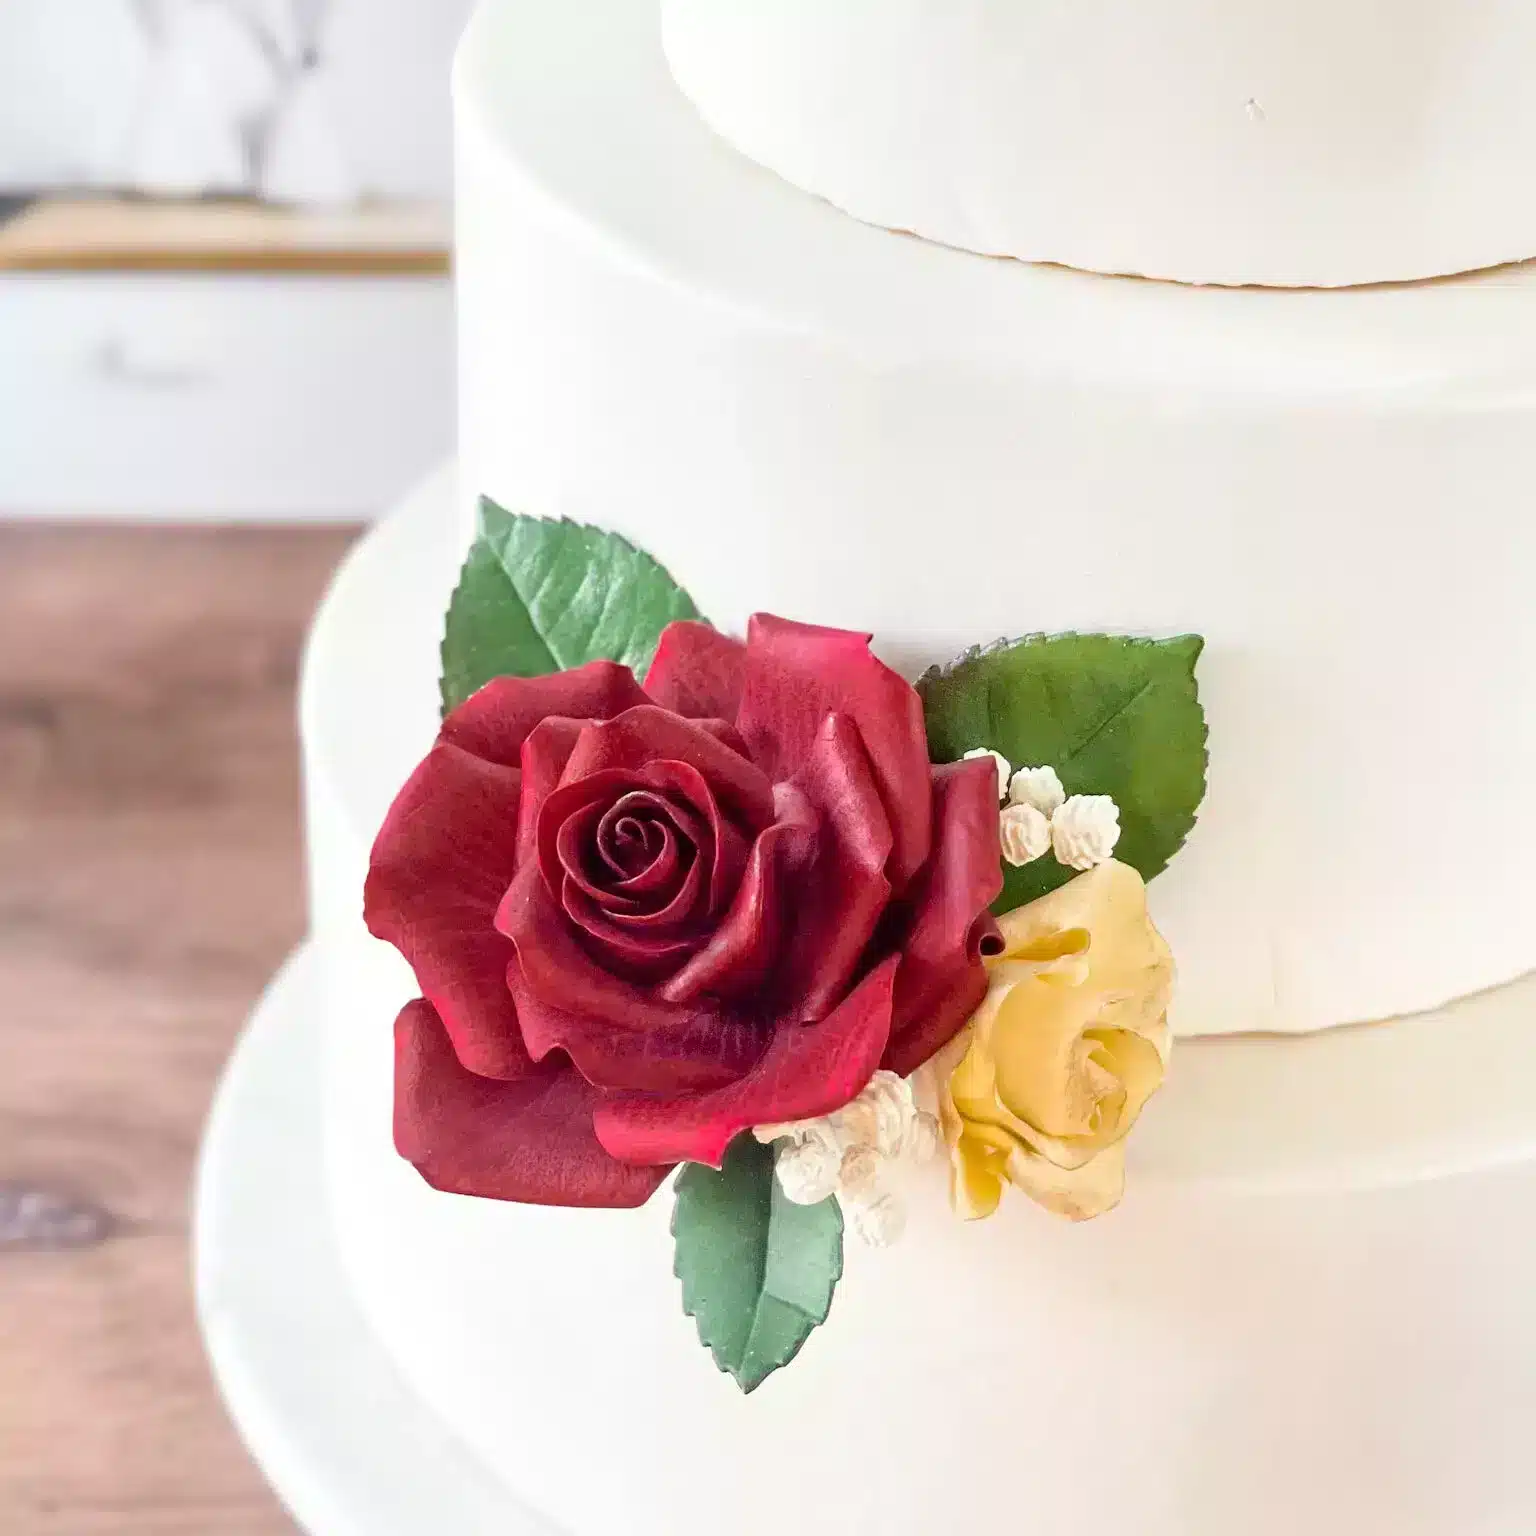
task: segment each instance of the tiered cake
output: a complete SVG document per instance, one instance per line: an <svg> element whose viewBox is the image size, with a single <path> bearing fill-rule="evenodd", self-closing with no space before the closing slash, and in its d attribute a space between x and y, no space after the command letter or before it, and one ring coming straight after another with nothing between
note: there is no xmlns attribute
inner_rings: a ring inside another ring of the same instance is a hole
<svg viewBox="0 0 1536 1536"><path fill-rule="evenodd" d="M361 1304L412 1387L555 1532L695 1536L720 1530L936 1533L1007 1524L1078 1534L1508 1536L1536 1526L1522 1443L1536 1406L1536 1111L1536 687L1536 523L1523 510L1536 476L1536 267L1443 275L1536 253L1536 218L1519 188L1536 152L1533 24L1518 5L1096 4L963 0L489 0L468 32L457 76L463 432L457 521L409 506L355 555L318 623L304 691L314 919L330 976L330 1186L340 1244ZM1173 1069L1130 1149L1131 1198L1091 1226L1060 1225L1018 1199L975 1226L952 1217L939 1172L914 1180L907 1234L889 1251L852 1250L835 1308L793 1369L745 1399L700 1356L671 1275L670 1201L597 1214L440 1195L392 1150L390 1021L416 990L402 962L362 931L358 895L389 800L433 739L440 625L480 499L615 530L652 554L727 632L760 610L874 632L881 657L910 679L979 641L1043 630L1205 636L1199 683L1210 728L1209 794L1186 850L1150 890L1152 914L1179 960ZM1203 283L1410 284L1317 291L1203 288L992 259L973 250Z"/></svg>

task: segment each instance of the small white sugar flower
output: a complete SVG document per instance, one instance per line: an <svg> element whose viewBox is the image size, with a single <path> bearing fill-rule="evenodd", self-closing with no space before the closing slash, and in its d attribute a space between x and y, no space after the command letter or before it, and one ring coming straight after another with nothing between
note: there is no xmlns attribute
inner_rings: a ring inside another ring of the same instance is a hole
<svg viewBox="0 0 1536 1536"><path fill-rule="evenodd" d="M882 1157L893 1158L901 1156L910 1124L917 1112L912 1086L896 1073L883 1069L876 1072L859 1096L832 1117L845 1145L868 1144Z"/></svg>
<svg viewBox="0 0 1536 1536"><path fill-rule="evenodd" d="M1009 783L1008 798L1011 805L1033 807L1048 819L1060 808L1066 799L1064 787L1055 769L1049 766L1022 767L1013 774Z"/></svg>
<svg viewBox="0 0 1536 1536"><path fill-rule="evenodd" d="M910 1122L903 1153L919 1164L931 1161L938 1153L942 1134L940 1124L936 1116L919 1110Z"/></svg>
<svg viewBox="0 0 1536 1536"><path fill-rule="evenodd" d="M1071 796L1055 813L1051 821L1052 846L1057 860L1063 865L1079 871L1089 870L1111 859L1120 835L1119 814L1115 801L1109 795Z"/></svg>
<svg viewBox="0 0 1536 1536"><path fill-rule="evenodd" d="M933 1156L941 1140L936 1118L918 1108L910 1081L882 1069L850 1104L829 1115L810 1120L755 1126L753 1134L760 1143L775 1143L775 1174L786 1197L796 1204L815 1205L835 1194L854 1233L875 1246L886 1246L899 1235L905 1224L905 1209L900 1196L885 1186L886 1171L905 1157L921 1162Z"/></svg>
<svg viewBox="0 0 1536 1536"><path fill-rule="evenodd" d="M1051 820L1032 804L1012 804L1001 811L1001 845L1003 857L1007 863L1016 867L1024 866L1044 856L1052 847Z"/></svg>
<svg viewBox="0 0 1536 1536"><path fill-rule="evenodd" d="M813 1135L798 1141L790 1140L778 1149L775 1161L775 1171L786 1198L798 1205L818 1205L838 1191L843 1155L833 1138Z"/></svg>
<svg viewBox="0 0 1536 1536"><path fill-rule="evenodd" d="M969 761L990 757L996 764L998 775L998 798L1000 802L1007 798L1012 770L1008 759L995 750L983 747L973 749L965 753L962 760Z"/></svg>
<svg viewBox="0 0 1536 1536"><path fill-rule="evenodd" d="M838 1183L838 1192L845 1202L860 1203L874 1198L880 1179L883 1160L873 1147L868 1145L856 1145L848 1148L842 1158Z"/></svg>
<svg viewBox="0 0 1536 1536"><path fill-rule="evenodd" d="M866 1245L877 1248L889 1247L899 1239L905 1229L907 1215L905 1203L893 1192L884 1192L869 1202L853 1202L846 1207L848 1223L854 1232Z"/></svg>

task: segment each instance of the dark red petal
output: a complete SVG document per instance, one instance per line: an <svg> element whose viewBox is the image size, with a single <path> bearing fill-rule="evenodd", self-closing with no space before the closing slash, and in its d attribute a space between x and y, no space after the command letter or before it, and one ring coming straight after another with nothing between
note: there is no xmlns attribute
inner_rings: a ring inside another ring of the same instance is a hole
<svg viewBox="0 0 1536 1536"><path fill-rule="evenodd" d="M588 954L575 937L566 913L552 898L536 865L519 868L496 914L495 927L513 942L527 985L542 998L577 1015L633 1029L658 1029L684 1022L697 1010L670 1005L603 967Z"/></svg>
<svg viewBox="0 0 1536 1536"><path fill-rule="evenodd" d="M784 922L781 869L785 862L807 856L794 845L808 845L815 821L803 812L797 820L787 816L758 836L747 859L747 866L730 908L702 948L657 990L662 998L675 1003L691 1002L706 992L728 998L740 998L760 989L778 952Z"/></svg>
<svg viewBox="0 0 1536 1536"><path fill-rule="evenodd" d="M604 1088L657 1093L684 1094L716 1089L741 1078L763 1054L767 1033L747 1020L708 1009L681 1016L677 1022L650 1029L636 1029L605 1021L579 1016L544 1000L529 988L515 959L506 978L517 1003L528 1049L538 1061L557 1051L565 1052L586 1079Z"/></svg>
<svg viewBox="0 0 1536 1536"><path fill-rule="evenodd" d="M521 756L523 784L517 829L518 862L520 867L536 858L539 820L545 802L558 786L567 762L586 722L563 718L552 718L544 721L531 732L524 744Z"/></svg>
<svg viewBox="0 0 1536 1536"><path fill-rule="evenodd" d="M645 679L645 691L659 706L690 718L717 717L728 721L735 718L741 695L745 648L740 641L723 635L705 624L679 620L664 629L653 661Z"/></svg>
<svg viewBox="0 0 1536 1536"><path fill-rule="evenodd" d="M720 914L731 899L741 879L747 856L747 840L733 822L725 817L707 779L699 770L683 762L662 760L649 764L639 772L642 779L670 792L671 798L685 800L706 820L711 836L711 845L707 850L710 867L708 905L711 913Z"/></svg>
<svg viewBox="0 0 1536 1536"><path fill-rule="evenodd" d="M673 974L703 943L704 933L682 921L645 928L625 922L621 916L610 917L573 883L567 882L562 897L562 909L580 936L582 944L599 966L635 983L655 983ZM695 879L679 898L679 906L697 898L697 883Z"/></svg>
<svg viewBox="0 0 1536 1536"><path fill-rule="evenodd" d="M520 1042L516 1013L504 982L510 947L492 922L515 869L515 818L520 777L517 769L484 760L450 744L438 744L418 768L393 804L375 843L364 898L366 924L377 937L395 945L415 971L419 987L440 1015L463 1065L480 1076L513 1079L526 1074L529 1062Z"/></svg>
<svg viewBox="0 0 1536 1536"><path fill-rule="evenodd" d="M786 901L794 921L786 955L777 975L783 986L781 1009L789 1016L805 1020L824 1016L845 993L889 900L890 887L884 872L892 850L892 829L857 729L847 716L828 716L791 787L804 797L815 831L815 858L796 870L787 885Z"/></svg>
<svg viewBox="0 0 1536 1536"><path fill-rule="evenodd" d="M756 615L749 624L742 703L736 720L754 758L776 783L796 776L808 759L826 716L833 713L847 714L858 728L889 819L893 841L888 877L899 893L929 856L932 808L926 733L921 702L912 687L870 653L868 635L795 623L768 615Z"/></svg>
<svg viewBox="0 0 1536 1536"><path fill-rule="evenodd" d="M628 669L609 661L594 661L576 669L533 678L502 678L491 681L445 718L440 738L490 761L517 767L523 743L540 723L550 717L590 720L608 719L649 700Z"/></svg>
<svg viewBox="0 0 1536 1536"><path fill-rule="evenodd" d="M592 845L605 877L615 889L624 888L635 898L671 888L682 854L682 843L671 819L648 814L654 807L638 801L627 804L620 801L603 814L593 828Z"/></svg>
<svg viewBox="0 0 1536 1536"><path fill-rule="evenodd" d="M812 1025L780 1024L764 1056L748 1075L729 1087L695 1097L620 1095L605 1100L593 1115L599 1140L610 1153L628 1162L667 1164L688 1160L719 1167L730 1142L741 1132L765 1123L811 1118L838 1110L860 1093L876 1069L888 1037L896 960L894 956L878 966L830 1016Z"/></svg>
<svg viewBox="0 0 1536 1536"><path fill-rule="evenodd" d="M690 808L650 788L636 772L622 770L603 770L579 781L566 784L549 797L540 816L537 839L539 866L552 893L560 892L569 878L599 905L607 905L608 892L617 888L618 908L626 906L627 887L614 881L605 887L594 861L583 858L583 839L594 845L603 821L618 807L629 805L671 823L688 845L679 847L673 891L661 898L670 901L685 878L693 875L695 889L702 886L714 861L714 839L708 821Z"/></svg>
<svg viewBox="0 0 1536 1536"><path fill-rule="evenodd" d="M395 1146L434 1188L450 1193L532 1204L609 1208L642 1206L665 1178L666 1168L637 1167L612 1159L595 1138L591 1116L602 1095L569 1066L550 1066L511 1084L475 1076L459 1064L439 1017L424 999L407 1005L395 1023Z"/></svg>
<svg viewBox="0 0 1536 1536"><path fill-rule="evenodd" d="M667 919L667 914L686 894L684 887L696 877L700 888L703 883L698 849L669 823L649 822L637 836L636 846L642 849L635 874L614 879L610 888L601 892L600 906L624 920L646 925ZM580 879L575 882L596 900L599 892ZM597 835L601 855L603 828L598 828ZM657 909L657 901L667 905Z"/></svg>
<svg viewBox="0 0 1536 1536"><path fill-rule="evenodd" d="M600 855L597 845L598 828L609 813L600 799L573 811L559 824L554 843L554 858L547 864L541 857L540 866L547 884L552 883L554 889L563 890L567 876L594 897L605 895L608 910L638 912L645 910L641 897L604 892L587 878L585 870L589 860L583 856L588 848ZM668 839L670 846L658 850L658 859L670 865L671 872L675 875L679 852L673 839ZM624 883L620 878L615 885Z"/></svg>
<svg viewBox="0 0 1536 1536"><path fill-rule="evenodd" d="M937 768L933 771L935 811L935 853L914 888L911 919L902 944L902 965L897 977L891 1042L884 1065L904 1076L916 1070L954 1036L979 1005L987 987L981 952L998 931L988 909L1002 889L999 819L995 769L989 759Z"/></svg>
<svg viewBox="0 0 1536 1536"><path fill-rule="evenodd" d="M573 784L598 772L613 770L637 770L657 761L680 762L700 772L725 813L753 834L773 822L772 784L762 771L705 725L649 705L628 710L612 720L584 728L562 774L562 784Z"/></svg>

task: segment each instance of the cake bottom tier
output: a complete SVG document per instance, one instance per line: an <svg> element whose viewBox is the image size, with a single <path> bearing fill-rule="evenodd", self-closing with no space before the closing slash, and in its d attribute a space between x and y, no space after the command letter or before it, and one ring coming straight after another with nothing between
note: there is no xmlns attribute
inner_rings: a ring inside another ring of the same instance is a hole
<svg viewBox="0 0 1536 1536"><path fill-rule="evenodd" d="M1120 1530L1140 1536L1527 1536L1536 1524L1526 1445L1536 1406L1536 1172L1530 1165L1373 1191L1256 1195L1162 1182L1133 1187L1121 1209L1084 1227L1059 1223L1012 1195L992 1221L964 1225L949 1212L942 1173L930 1167L914 1189L908 1233L889 1251L850 1246L831 1314L790 1367L744 1398L700 1346L673 1275L668 1187L640 1212L583 1212L497 1205L434 1193L390 1147L388 1018L410 982L358 942L333 944L326 961L350 1002L333 1018L326 1156L339 1253L362 1310L414 1392L527 1504L571 1536L770 1536L876 1532L889 1536L1021 1529L1082 1536Z"/></svg>
<svg viewBox="0 0 1536 1536"><path fill-rule="evenodd" d="M413 987L403 963L363 933L357 913L370 826L432 733L435 618L457 561L444 481L369 540L340 579L315 630L305 680L304 715L315 926L324 969L326 1178L341 1263L363 1313L412 1390L522 1500L572 1536L781 1536L784 1531L927 1536L978 1527L1151 1536L1358 1536L1526 1536L1536 1525L1525 1443L1536 1406L1536 1156L1508 1108L1535 1075L1527 1058L1473 1059L1478 1040L1518 1044L1532 1011L1512 992L1474 1012L1301 1041L1187 1043L1133 1153L1129 1197L1118 1211L1082 1228L1058 1223L1013 1194L993 1220L966 1226L950 1215L940 1168L915 1183L908 1234L888 1252L851 1247L832 1313L793 1365L744 1398L699 1345L672 1273L668 1190L637 1212L571 1212L500 1205L435 1194L392 1151L390 1021ZM1402 1137L1438 1105L1442 1117L1388 1169L1368 1155L1392 1125Z"/></svg>

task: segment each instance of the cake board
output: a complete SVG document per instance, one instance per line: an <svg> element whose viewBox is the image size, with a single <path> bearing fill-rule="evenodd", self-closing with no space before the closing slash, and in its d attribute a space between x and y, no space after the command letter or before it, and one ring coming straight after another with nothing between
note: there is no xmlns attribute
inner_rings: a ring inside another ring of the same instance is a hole
<svg viewBox="0 0 1536 1536"><path fill-rule="evenodd" d="M194 1197L196 1301L199 1321L219 1388L247 1447L296 1521L316 1536L560 1536L558 1529L520 1504L416 1399L395 1371L349 1295L330 1233L325 1184L318 1174L322 1153L321 1026L316 949L308 943L292 954L254 1011L217 1091L200 1156Z"/></svg>

